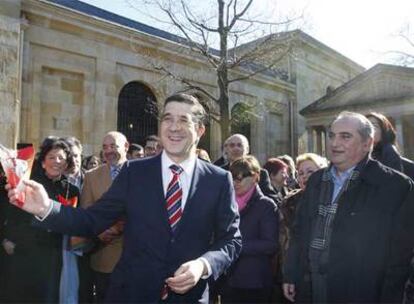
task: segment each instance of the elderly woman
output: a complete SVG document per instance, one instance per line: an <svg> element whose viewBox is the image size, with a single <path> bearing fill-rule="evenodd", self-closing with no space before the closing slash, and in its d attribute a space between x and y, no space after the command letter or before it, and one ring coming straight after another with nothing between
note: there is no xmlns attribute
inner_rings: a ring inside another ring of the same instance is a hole
<svg viewBox="0 0 414 304"><path fill-rule="evenodd" d="M288 169L288 165L278 158L269 158L263 167L263 168L267 170L269 174L271 184L273 188L278 195L280 201L286 196L289 191L288 187L288 180L289 176Z"/></svg>
<svg viewBox="0 0 414 304"><path fill-rule="evenodd" d="M240 229L243 240L243 247L240 257L228 272L224 279L224 289L222 295L222 303L265 303L269 301L272 284L271 259L277 249L278 237L278 223L277 208L273 201L263 195L258 185L260 173L260 166L257 160L252 156L244 156L231 164L230 169L233 179L236 198L240 214Z"/></svg>
<svg viewBox="0 0 414 304"><path fill-rule="evenodd" d="M280 226L279 241L280 250L274 259L273 269L276 285L274 292L274 300L277 302L284 301L281 291L282 277L282 266L288 249L290 236L290 230L294 221L295 213L301 198L302 194L306 187L307 182L310 176L316 171L327 166L327 160L319 155L312 153L305 153L298 156L296 160L297 177L300 188L290 191L281 202L279 205Z"/></svg>
<svg viewBox="0 0 414 304"><path fill-rule="evenodd" d="M14 250L10 255L10 262L5 270L8 278L5 289L7 302L59 303L59 294L60 276L62 268L62 235L41 229L33 225L33 217L14 207L10 212L5 231L6 238L15 244ZM44 186L50 198L66 205L76 206L78 198L78 189L67 181L63 173L73 165L70 150L66 142L60 139L54 138L43 143L38 158L39 165L36 171L32 173L32 178Z"/></svg>
<svg viewBox="0 0 414 304"><path fill-rule="evenodd" d="M281 245L283 257L286 249L287 251L289 236L289 231L292 225L297 207L301 196L306 187L307 182L310 176L316 171L322 168L326 168L328 164L326 159L314 153L305 153L298 156L296 160L296 164L298 175L298 182L301 189L290 191L282 202L280 206L281 224Z"/></svg>

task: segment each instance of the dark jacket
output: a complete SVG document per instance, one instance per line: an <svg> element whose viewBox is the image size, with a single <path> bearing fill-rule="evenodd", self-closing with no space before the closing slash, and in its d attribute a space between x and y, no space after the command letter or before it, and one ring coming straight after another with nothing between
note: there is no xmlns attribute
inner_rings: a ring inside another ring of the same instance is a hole
<svg viewBox="0 0 414 304"><path fill-rule="evenodd" d="M403 166L403 172L414 181L414 162L411 160L404 157L401 157L402 162Z"/></svg>
<svg viewBox="0 0 414 304"><path fill-rule="evenodd" d="M256 185L256 189L246 206L240 213L240 229L243 241L243 247L239 258L236 263L232 266L227 276L227 284L233 288L246 288L250 289L265 288L270 288L272 284L271 258L277 250L278 240L278 222L277 207L272 200L264 196L259 187Z"/></svg>
<svg viewBox="0 0 414 304"><path fill-rule="evenodd" d="M368 302L372 303L401 302L404 284L407 278L410 259L412 252L414 231L413 227L414 209L413 182L405 176L373 160L368 159L362 168L359 178L354 186L343 193L338 202L338 208L334 219L328 261L319 271L327 277L328 302L352 302L357 303ZM292 238L285 266L284 279L286 283L295 283L298 292L297 297L298 302L311 300L305 294L310 284L310 271L308 263L309 246L315 226L318 211L322 180L324 173L328 168L314 173L310 178L298 210L292 233Z"/></svg>
<svg viewBox="0 0 414 304"><path fill-rule="evenodd" d="M400 172L403 172L403 166L401 156L395 146L391 144L377 144L372 153L372 158L380 162L384 165L394 169Z"/></svg>
<svg viewBox="0 0 414 304"><path fill-rule="evenodd" d="M6 276L4 302L16 302L49 303L58 302L60 277L62 266L62 235L57 233L42 229L34 225L34 217L14 206L9 204L3 229L4 229L3 237L15 243L15 247L14 254L6 257L6 264L2 274ZM35 180L43 185L50 198L60 201L73 198L77 200L78 196L78 189L74 186L68 183L64 176L59 180L53 181L45 176L44 172L40 171L34 177Z"/></svg>
<svg viewBox="0 0 414 304"><path fill-rule="evenodd" d="M61 207L55 203L49 216L40 223L43 227L53 229L62 233L89 237L98 234L111 226L118 219L125 215L124 239L122 255L111 276L111 283L107 295L106 302L154 303L159 301L164 283L183 263L201 257L205 258L211 266L211 279L217 279L238 256L241 249L241 238L239 230L239 219L230 174L215 166L197 159L187 200L184 211L175 231L171 231L163 190L161 155L129 161L125 164L107 192L92 206L86 209ZM183 295L168 292L167 303L208 303L208 288L206 280L200 280L193 288Z"/></svg>

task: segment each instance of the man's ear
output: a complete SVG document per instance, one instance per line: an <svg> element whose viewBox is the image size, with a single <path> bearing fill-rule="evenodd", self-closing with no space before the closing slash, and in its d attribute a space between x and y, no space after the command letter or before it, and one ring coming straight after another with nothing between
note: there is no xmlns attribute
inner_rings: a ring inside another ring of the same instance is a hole
<svg viewBox="0 0 414 304"><path fill-rule="evenodd" d="M205 126L203 124L199 124L197 132L198 137L201 138L205 132Z"/></svg>
<svg viewBox="0 0 414 304"><path fill-rule="evenodd" d="M364 145L364 149L367 153L371 152L373 148L373 144L374 140L373 138L369 138L362 144Z"/></svg>

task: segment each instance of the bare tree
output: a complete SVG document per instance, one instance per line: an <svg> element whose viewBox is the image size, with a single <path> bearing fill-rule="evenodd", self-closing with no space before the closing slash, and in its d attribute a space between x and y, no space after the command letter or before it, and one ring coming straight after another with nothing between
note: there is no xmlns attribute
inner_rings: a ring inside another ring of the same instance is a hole
<svg viewBox="0 0 414 304"><path fill-rule="evenodd" d="M185 38L182 42L191 52L195 53L206 62L206 64L216 72L218 89L216 93L192 81L190 75L178 75L173 69L161 64L154 64L154 68L168 76L180 81L190 90L197 90L218 104L219 114L210 116L219 122L221 129L221 137L223 141L230 133L229 89L232 83L248 79L260 73L269 73L273 76L286 77L277 67L278 63L291 51L294 32L286 31L293 21L299 21L301 17L290 18L277 22L263 18L251 11L255 0L211 0L203 3L186 0L142 0L138 5L137 0L126 0L129 4L142 13L149 15L158 21L171 24L179 35ZM154 7L168 17L167 21L163 18L147 12L154 11ZM254 42L240 45L249 40L254 40ZM142 5L144 1L146 8L145 10ZM202 6L202 11L196 9Z"/></svg>
<svg viewBox="0 0 414 304"><path fill-rule="evenodd" d="M406 46L405 50L394 50L390 52L395 55L396 55L396 60L395 58L396 63L397 63L404 66L414 66L414 33L411 28L409 24L405 24L398 32L396 36L403 40Z"/></svg>

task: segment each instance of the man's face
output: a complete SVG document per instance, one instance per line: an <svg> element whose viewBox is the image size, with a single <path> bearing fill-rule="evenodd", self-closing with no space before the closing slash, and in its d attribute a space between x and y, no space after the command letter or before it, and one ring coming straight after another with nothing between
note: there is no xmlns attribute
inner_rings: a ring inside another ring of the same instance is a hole
<svg viewBox="0 0 414 304"><path fill-rule="evenodd" d="M226 145L225 145L228 158L230 162L230 163L235 161L243 156L248 154L248 148L239 136L232 136L227 142L226 140Z"/></svg>
<svg viewBox="0 0 414 304"><path fill-rule="evenodd" d="M332 124L330 132L328 134L328 156L333 165L341 172L342 172L354 166L364 158L370 151L372 144L372 139L363 140L358 131L359 121L357 118L343 118L336 121Z"/></svg>
<svg viewBox="0 0 414 304"><path fill-rule="evenodd" d="M136 159L143 158L144 156L144 150L142 149L140 150L136 150L132 151L131 156L130 154L130 159Z"/></svg>
<svg viewBox="0 0 414 304"><path fill-rule="evenodd" d="M102 146L103 156L106 162L110 165L116 165L120 164L126 160L126 155L128 148L128 143L123 140L122 139L115 136L115 137L111 135L108 135L104 137L104 138Z"/></svg>
<svg viewBox="0 0 414 304"><path fill-rule="evenodd" d="M145 157L154 156L158 155L161 151L163 149L160 149L160 143L159 145L158 141L153 141L149 140L148 142L147 140L145 147L144 146L144 151Z"/></svg>
<svg viewBox="0 0 414 304"><path fill-rule="evenodd" d="M82 161L82 152L79 148L78 146L73 146L71 150L74 162L74 167L71 173L73 174L77 174L80 170Z"/></svg>
<svg viewBox="0 0 414 304"><path fill-rule="evenodd" d="M161 120L160 131L161 142L165 151L172 160L179 163L190 157L191 153L195 153L196 146L200 137L204 134L205 128L197 122L195 120L193 113L194 106L185 103L172 101L165 106Z"/></svg>

